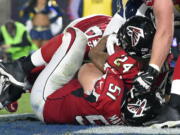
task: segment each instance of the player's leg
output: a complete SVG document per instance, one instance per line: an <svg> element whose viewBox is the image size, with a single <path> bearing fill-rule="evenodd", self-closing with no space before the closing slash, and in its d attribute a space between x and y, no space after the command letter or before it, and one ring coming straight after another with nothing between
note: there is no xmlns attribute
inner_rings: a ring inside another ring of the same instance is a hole
<svg viewBox="0 0 180 135"><path fill-rule="evenodd" d="M74 39L70 37L73 37L72 33L68 34L67 33L64 35L60 35L55 38L52 40L42 48L38 50L30 56L25 58L23 58L13 63L1 63L0 69L1 71L1 76L0 80L2 85L3 85L0 90L5 92L1 93L0 94L4 96L4 94L6 98L2 98L0 96L0 103L2 103L3 104L1 108L2 108L8 104L15 100L14 96L15 97L18 97L16 100L20 97L22 93L26 90L31 88L27 81L24 83L25 76L36 66L39 66L47 62L49 62L52 57L52 56L57 49L58 47L58 59L59 61L64 58L63 57L68 51L69 48L68 45L72 44ZM10 83L11 85L11 82L13 87L11 87L11 90L18 91L19 92L12 93L16 95L11 95L8 89ZM64 43L61 43L62 36L63 38ZM13 97L13 101L11 98ZM7 92L4 91L8 90ZM62 45L61 46L61 47L58 46ZM44 55L47 54L49 55Z"/></svg>
<svg viewBox="0 0 180 135"><path fill-rule="evenodd" d="M176 66L173 74L173 78L171 90L171 95L170 100L168 104L162 108L161 113L153 120L149 122L145 123L145 125L152 125L150 126L158 128L169 127L175 127L180 126L180 69L180 57L179 57L176 63Z"/></svg>
<svg viewBox="0 0 180 135"><path fill-rule="evenodd" d="M44 47L37 50L37 51L27 57L20 58L20 59L10 63L5 63L1 62L0 65L0 76L1 74L0 80L1 84L0 100L0 109L4 108L4 107L11 111L12 109L14 112L13 106L12 107L11 103L19 99L24 92L31 89L31 85L30 84L28 80L27 82L26 76L36 67L46 64L51 58L53 54L61 44L63 34L62 34L50 40L47 44L43 46ZM16 103L12 105L18 105ZM36 74L32 74L33 76ZM48 52L46 51L47 49L48 51ZM18 108L14 109L17 110L17 109Z"/></svg>
<svg viewBox="0 0 180 135"><path fill-rule="evenodd" d="M56 50L61 46L62 42L62 40L63 34L60 34L52 39L46 44L41 48L36 51L32 54L27 57L24 57L17 60L13 62L7 63L1 62L0 65L0 74L7 76L10 80L10 82L14 83L15 85L22 86L24 81L25 76L31 72L35 67L41 66L47 64L47 62L49 62L53 55Z"/></svg>
<svg viewBox="0 0 180 135"><path fill-rule="evenodd" d="M36 80L33 86L31 93L31 104L33 109L38 117L42 120L43 120L43 109L45 101L47 97L72 79L80 67L83 61L86 46L87 40L85 34L81 31L77 29L73 29L71 28L64 33L64 38L62 39L68 42L65 42L64 48L58 48L57 50L48 64L45 68L40 74ZM62 52L64 53L64 57L61 58ZM66 51L65 51L61 49L65 49ZM68 47L68 50L65 48Z"/></svg>

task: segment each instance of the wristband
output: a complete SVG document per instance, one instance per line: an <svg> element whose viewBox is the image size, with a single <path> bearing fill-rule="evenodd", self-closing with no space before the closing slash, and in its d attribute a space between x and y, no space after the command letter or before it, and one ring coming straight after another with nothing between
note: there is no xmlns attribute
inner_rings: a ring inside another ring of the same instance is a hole
<svg viewBox="0 0 180 135"><path fill-rule="evenodd" d="M148 65L155 69L159 72L160 72L160 70L159 66L158 66L154 64L150 64Z"/></svg>

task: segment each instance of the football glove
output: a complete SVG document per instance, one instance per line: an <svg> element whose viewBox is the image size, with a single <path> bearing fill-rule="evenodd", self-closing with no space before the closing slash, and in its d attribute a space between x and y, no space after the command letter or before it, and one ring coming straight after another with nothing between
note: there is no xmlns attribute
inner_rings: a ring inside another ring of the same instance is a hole
<svg viewBox="0 0 180 135"><path fill-rule="evenodd" d="M134 80L134 84L131 91L134 93L140 93L138 94L149 92L151 88L153 82L156 77L157 77L159 73L156 69L151 66L148 66L147 70L142 72L139 72L138 75ZM135 94L134 94L135 96L137 95Z"/></svg>

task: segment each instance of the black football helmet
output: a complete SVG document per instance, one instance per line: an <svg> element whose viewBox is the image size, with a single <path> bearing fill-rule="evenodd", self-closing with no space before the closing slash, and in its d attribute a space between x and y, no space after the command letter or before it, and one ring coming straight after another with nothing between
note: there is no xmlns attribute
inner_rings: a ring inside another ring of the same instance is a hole
<svg viewBox="0 0 180 135"><path fill-rule="evenodd" d="M153 23L149 18L140 16L136 16L129 18L122 26L117 33L117 37L118 39L120 44L125 51L131 55L134 55L138 57L145 58L149 58L151 52L153 39L155 34L156 30Z"/></svg>
<svg viewBox="0 0 180 135"><path fill-rule="evenodd" d="M149 92L150 93L146 93L133 98L134 99L129 99L127 98L126 102L123 107L122 110L122 111L124 114L125 120L126 120L128 125L135 126L142 126L143 123L148 121L156 117L162 105L162 104L159 98L156 97L155 93Z"/></svg>

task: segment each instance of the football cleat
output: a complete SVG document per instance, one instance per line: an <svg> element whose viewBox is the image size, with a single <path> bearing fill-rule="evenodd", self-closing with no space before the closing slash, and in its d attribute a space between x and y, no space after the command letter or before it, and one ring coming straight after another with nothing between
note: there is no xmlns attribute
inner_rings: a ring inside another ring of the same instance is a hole
<svg viewBox="0 0 180 135"><path fill-rule="evenodd" d="M12 113L17 111L18 107L18 102L16 101L14 102L13 102L7 105L5 108L7 111Z"/></svg>
<svg viewBox="0 0 180 135"><path fill-rule="evenodd" d="M4 109L5 108L10 112L16 111L17 107L17 104L16 103L12 103L16 101L21 97L22 93L25 93L23 92L25 91L20 88L11 84L7 84L9 85L4 85L5 87L1 90L0 97L0 109Z"/></svg>
<svg viewBox="0 0 180 135"><path fill-rule="evenodd" d="M180 113L177 108L175 108L171 106L168 104L164 106L161 111L159 115L154 119L143 124L145 126L149 126L153 128L171 128L180 127Z"/></svg>
<svg viewBox="0 0 180 135"><path fill-rule="evenodd" d="M27 84L26 77L25 73L24 73L20 62L19 61L15 61L11 63L7 63L1 62L0 65L0 74L2 77L3 75L5 79L6 77L6 84L9 80L9 82L17 86L18 87L25 89L25 90L29 88L26 87L30 87Z"/></svg>

